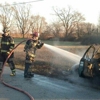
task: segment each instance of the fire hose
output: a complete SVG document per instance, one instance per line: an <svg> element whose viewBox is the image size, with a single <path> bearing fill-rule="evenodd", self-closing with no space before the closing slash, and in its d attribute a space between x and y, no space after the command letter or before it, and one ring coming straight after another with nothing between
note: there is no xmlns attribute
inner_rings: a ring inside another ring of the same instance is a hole
<svg viewBox="0 0 100 100"><path fill-rule="evenodd" d="M30 99L30 100L34 100L34 98L27 92L21 89L10 85L3 81L2 75L4 68L5 65L7 61L16 48L22 43L28 40L29 40L31 39L26 39L22 41L15 46L6 59L3 65L1 74L0 75L0 81L6 86L21 92L28 96Z"/></svg>

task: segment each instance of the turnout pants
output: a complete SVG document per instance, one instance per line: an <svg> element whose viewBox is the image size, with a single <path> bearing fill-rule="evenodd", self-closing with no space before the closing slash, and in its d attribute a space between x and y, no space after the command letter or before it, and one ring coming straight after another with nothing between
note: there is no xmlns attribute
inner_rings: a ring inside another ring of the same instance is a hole
<svg viewBox="0 0 100 100"><path fill-rule="evenodd" d="M32 65L34 61L34 57L29 56L31 55L26 55L25 66L24 73L24 77L29 77L33 76L32 69Z"/></svg>
<svg viewBox="0 0 100 100"><path fill-rule="evenodd" d="M14 53L12 53L12 54L7 61L7 63L8 63L11 70L11 71L15 71L15 65L13 61L14 55ZM0 69L2 69L3 65L6 60L8 55L5 53L1 53L0 58Z"/></svg>

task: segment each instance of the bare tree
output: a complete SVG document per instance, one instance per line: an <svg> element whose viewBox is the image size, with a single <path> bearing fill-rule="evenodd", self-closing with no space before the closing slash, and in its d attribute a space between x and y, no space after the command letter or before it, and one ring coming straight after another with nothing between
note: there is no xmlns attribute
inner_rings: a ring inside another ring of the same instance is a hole
<svg viewBox="0 0 100 100"><path fill-rule="evenodd" d="M76 30L76 35L77 39L81 38L83 36L84 32L83 29L84 31L84 24L82 23L77 23Z"/></svg>
<svg viewBox="0 0 100 100"><path fill-rule="evenodd" d="M95 32L97 35L97 29L95 25L91 23L78 23L77 25L77 29L76 33L78 38L83 38L81 37L88 36L95 35Z"/></svg>
<svg viewBox="0 0 100 100"><path fill-rule="evenodd" d="M53 8L54 11L56 16L57 16L60 21L65 29L65 37L68 37L69 36L75 31L77 23L84 21L86 19L82 16L84 15L80 15L82 14L76 11L74 11L69 7L68 6L68 10L67 10L63 8L64 9Z"/></svg>
<svg viewBox="0 0 100 100"><path fill-rule="evenodd" d="M61 30L62 24L58 21L52 23L52 27L53 33L55 37L59 38L59 34Z"/></svg>
<svg viewBox="0 0 100 100"><path fill-rule="evenodd" d="M40 33L41 33L45 30L47 23L45 20L45 18L38 15L34 16L31 17L31 21L33 24L31 26L32 32L36 31Z"/></svg>
<svg viewBox="0 0 100 100"><path fill-rule="evenodd" d="M52 25L47 25L46 28L46 30L42 33L41 38L44 39L50 39L54 37L54 35L53 33L52 35L53 31Z"/></svg>
<svg viewBox="0 0 100 100"><path fill-rule="evenodd" d="M13 12L10 5L8 4L4 4L6 5L0 5L0 22L2 26L2 30L5 34L5 32L9 31L12 25L13 15L12 17Z"/></svg>
<svg viewBox="0 0 100 100"><path fill-rule="evenodd" d="M95 29L95 25L94 25L90 23L86 23L85 25L86 29L87 36L88 34L89 36L92 35Z"/></svg>
<svg viewBox="0 0 100 100"><path fill-rule="evenodd" d="M30 12L30 5L25 4L27 5L23 4L21 5L15 5L13 8L14 13L14 17L16 21L16 26L17 24L18 29L22 35L24 39L24 35L29 32L30 28L33 23L30 23L30 15L31 17Z"/></svg>

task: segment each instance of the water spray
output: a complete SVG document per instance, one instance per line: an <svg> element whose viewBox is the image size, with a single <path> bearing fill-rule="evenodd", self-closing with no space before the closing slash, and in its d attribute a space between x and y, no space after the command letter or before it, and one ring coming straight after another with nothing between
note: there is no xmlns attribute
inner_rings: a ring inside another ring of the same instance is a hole
<svg viewBox="0 0 100 100"><path fill-rule="evenodd" d="M44 44L45 47L60 55L66 58L67 59L69 59L75 63L79 63L79 62L81 58L81 57L75 54L64 50L57 47L46 44Z"/></svg>

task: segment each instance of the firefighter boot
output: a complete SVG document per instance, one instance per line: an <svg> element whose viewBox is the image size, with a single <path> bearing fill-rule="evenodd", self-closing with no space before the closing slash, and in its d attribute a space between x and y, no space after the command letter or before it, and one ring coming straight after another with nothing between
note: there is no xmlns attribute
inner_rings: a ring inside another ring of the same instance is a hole
<svg viewBox="0 0 100 100"><path fill-rule="evenodd" d="M28 74L30 77L34 77L34 73L30 72Z"/></svg>
<svg viewBox="0 0 100 100"><path fill-rule="evenodd" d="M11 76L15 76L16 74L15 66L13 62L11 61L7 63L9 64L10 67L11 71L10 77Z"/></svg>
<svg viewBox="0 0 100 100"><path fill-rule="evenodd" d="M30 65L29 63L25 63L24 76L24 78L31 78L31 77L28 73L28 72Z"/></svg>
<svg viewBox="0 0 100 100"><path fill-rule="evenodd" d="M9 75L11 76L15 76L16 74L16 73L15 69L11 71L13 72Z"/></svg>
<svg viewBox="0 0 100 100"><path fill-rule="evenodd" d="M28 75L24 75L24 78L31 78L31 76L27 74Z"/></svg>

